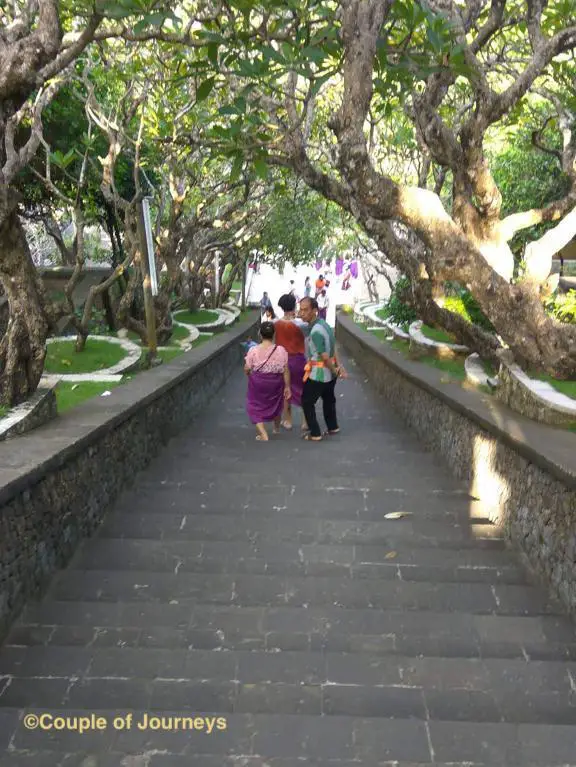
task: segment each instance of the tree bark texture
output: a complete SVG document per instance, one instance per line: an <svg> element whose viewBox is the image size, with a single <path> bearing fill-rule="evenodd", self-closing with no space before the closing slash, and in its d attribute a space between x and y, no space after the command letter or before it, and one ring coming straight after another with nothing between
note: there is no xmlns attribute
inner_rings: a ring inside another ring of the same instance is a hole
<svg viewBox="0 0 576 767"><path fill-rule="evenodd" d="M0 279L9 303L10 314L7 329L0 343L0 402L5 405L12 406L22 403L36 390L43 372L46 350L46 340L49 333L50 325L44 309L45 303L44 291L34 266L22 226L17 214L15 210L0 223Z"/></svg>

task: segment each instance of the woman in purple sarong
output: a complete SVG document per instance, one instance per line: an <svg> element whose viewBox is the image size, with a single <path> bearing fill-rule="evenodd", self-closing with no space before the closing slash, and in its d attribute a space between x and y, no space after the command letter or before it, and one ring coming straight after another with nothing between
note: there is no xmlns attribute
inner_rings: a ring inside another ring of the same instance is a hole
<svg viewBox="0 0 576 767"><path fill-rule="evenodd" d="M270 421L274 423L273 434L279 433L281 416L284 408L284 401L291 398L290 377L288 366L288 352L282 347L274 343L275 328L273 322L263 322L260 329L261 344L251 348L246 355L244 369L248 377L247 410L250 419L256 427L257 432L256 441L269 441L268 433L264 424Z"/></svg>

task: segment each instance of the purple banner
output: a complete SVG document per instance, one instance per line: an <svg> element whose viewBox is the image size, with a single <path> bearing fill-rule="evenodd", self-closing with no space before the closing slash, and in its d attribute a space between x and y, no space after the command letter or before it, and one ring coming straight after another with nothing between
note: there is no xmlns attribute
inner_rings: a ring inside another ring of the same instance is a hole
<svg viewBox="0 0 576 767"><path fill-rule="evenodd" d="M316 271L320 271L321 267L322 269L323 261L321 260L316 260L315 265L315 267Z"/></svg>
<svg viewBox="0 0 576 767"><path fill-rule="evenodd" d="M350 263L350 271L353 278L356 279L358 276L358 266L357 261L354 261Z"/></svg>
<svg viewBox="0 0 576 767"><path fill-rule="evenodd" d="M343 259L336 259L336 266L335 273L336 277L341 275L343 271L344 261Z"/></svg>

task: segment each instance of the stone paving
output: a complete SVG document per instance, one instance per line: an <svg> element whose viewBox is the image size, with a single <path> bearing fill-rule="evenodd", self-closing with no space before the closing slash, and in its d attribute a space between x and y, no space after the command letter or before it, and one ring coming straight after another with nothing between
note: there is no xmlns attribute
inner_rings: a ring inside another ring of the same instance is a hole
<svg viewBox="0 0 576 767"><path fill-rule="evenodd" d="M486 767L551 767L576 764L576 635L573 625L535 584L486 518L486 513L394 417L350 363L351 379L338 385L342 435L314 445L286 433L267 444L257 443L244 411L245 379L239 370L196 424L171 444L108 515L97 535L83 545L69 568L58 574L44 600L28 606L0 652L0 767L345 767L479 765ZM99 715L107 728L84 732L26 729L23 718L32 712L69 716ZM145 715L165 718L160 729L140 729L137 724ZM411 512L399 519L385 518L393 511ZM190 717L184 725L169 717Z"/></svg>

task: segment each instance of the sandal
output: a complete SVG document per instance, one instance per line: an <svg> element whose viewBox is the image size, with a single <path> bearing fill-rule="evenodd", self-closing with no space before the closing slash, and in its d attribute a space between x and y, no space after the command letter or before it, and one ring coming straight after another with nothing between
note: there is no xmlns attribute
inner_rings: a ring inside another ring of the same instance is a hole
<svg viewBox="0 0 576 767"><path fill-rule="evenodd" d="M302 435L302 439L306 441L310 441L317 442L322 441L322 436L318 437L313 437L309 432L306 433Z"/></svg>
<svg viewBox="0 0 576 767"><path fill-rule="evenodd" d="M281 424L282 427L286 430L292 430L292 424L286 421L282 421Z"/></svg>
<svg viewBox="0 0 576 767"><path fill-rule="evenodd" d="M261 435L257 435L255 439L257 440L255 441L269 441L269 439L268 437L264 437Z"/></svg>
<svg viewBox="0 0 576 767"><path fill-rule="evenodd" d="M323 431L323 436L330 436L338 434L340 432L340 428L339 428L335 430L328 430L324 432Z"/></svg>

